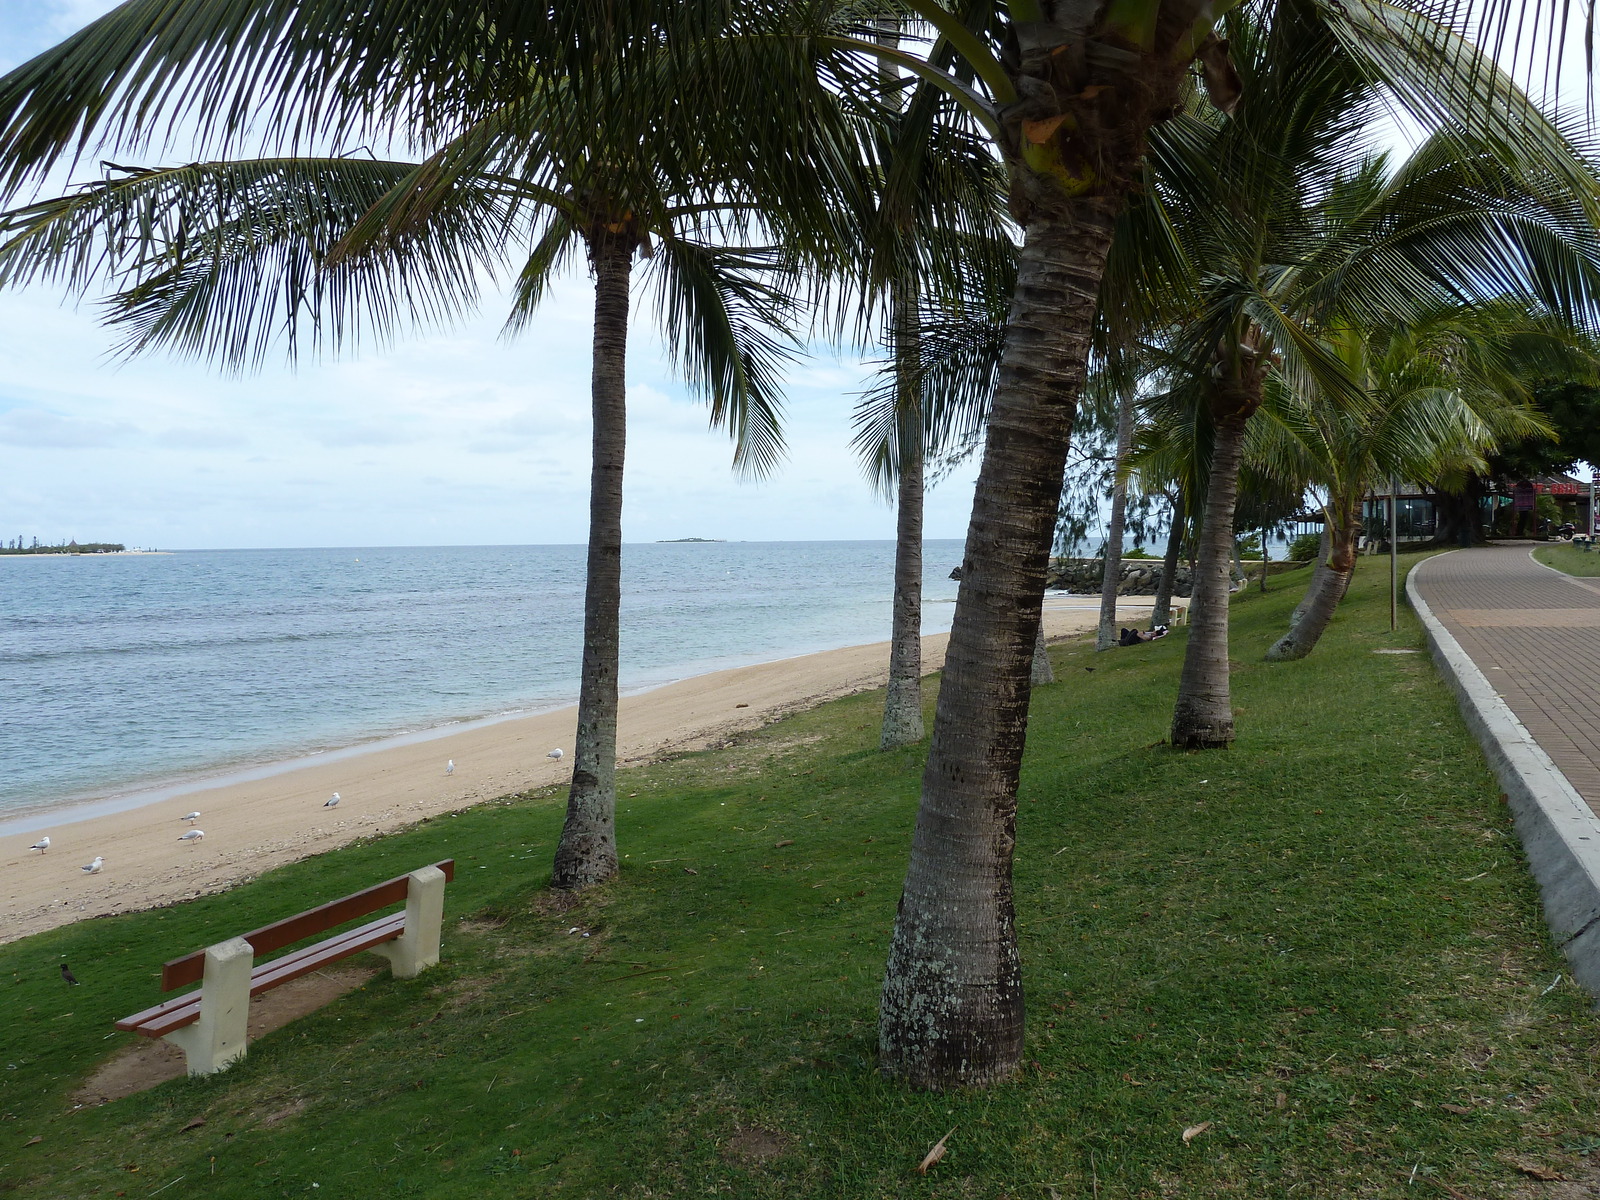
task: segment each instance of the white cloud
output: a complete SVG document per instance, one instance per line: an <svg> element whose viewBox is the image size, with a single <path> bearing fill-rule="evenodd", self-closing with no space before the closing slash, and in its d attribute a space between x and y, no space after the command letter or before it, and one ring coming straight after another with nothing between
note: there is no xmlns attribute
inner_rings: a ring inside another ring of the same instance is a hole
<svg viewBox="0 0 1600 1200"><path fill-rule="evenodd" d="M139 431L130 423L78 418L33 408L13 408L0 417L0 444L15 450L44 449L83 449L126 444Z"/></svg>

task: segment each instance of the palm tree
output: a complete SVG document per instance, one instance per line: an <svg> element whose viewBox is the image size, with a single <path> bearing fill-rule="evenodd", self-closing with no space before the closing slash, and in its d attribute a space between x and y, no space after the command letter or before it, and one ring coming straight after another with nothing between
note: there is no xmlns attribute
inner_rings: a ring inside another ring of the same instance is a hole
<svg viewBox="0 0 1600 1200"><path fill-rule="evenodd" d="M1164 254L1188 269L1169 281L1161 300L1186 295L1192 317L1167 339L1174 387L1152 402L1173 429L1186 430L1203 475L1203 513L1185 659L1172 726L1171 743L1186 748L1225 746L1234 738L1228 672L1227 605L1234 545L1233 514L1251 419L1262 406L1269 378L1357 410L1364 394L1321 333L1339 320L1400 321L1452 299L1491 300L1510 293L1557 312L1581 311L1597 294L1595 218L1600 188L1580 156L1545 119L1530 115L1523 164L1498 163L1488 147L1469 148L1460 132L1438 136L1390 180L1380 159L1363 160L1360 131L1383 101L1327 29L1292 6L1282 6L1272 25L1261 29L1239 22L1232 43L1247 101L1231 119L1215 111L1168 124L1154 140L1157 193L1183 254ZM1497 93L1514 94L1508 82L1490 73Z"/></svg>
<svg viewBox="0 0 1600 1200"><path fill-rule="evenodd" d="M618 870L614 822L626 339L634 258L649 257L663 326L687 376L711 399L713 420L734 430L740 466L769 469L781 451L775 371L783 359L784 262L749 241L754 233L783 231L794 249L826 243L825 190L853 178L848 160L832 169L828 147L850 148L856 136L801 42L704 28L700 54L688 55L661 30L645 29L627 40L632 80L623 72L556 75L532 61L494 108L476 114L419 163L374 163L334 156L193 164L176 170L123 172L61 200L27 206L8 217L0 283L51 275L81 289L107 274L119 281L113 318L128 325L131 350L166 345L237 361L286 329L292 344L301 324L335 343L364 321L387 333L399 320L450 313L471 298L474 270L499 266L509 238L528 246L517 280L511 329L529 318L553 276L581 245L596 283L592 390L593 452L582 674L568 813L553 867L552 887L576 890L603 881ZM788 81L790 98L820 114L818 126L797 126L784 114L784 144L771 130L753 144L730 138L723 157L706 133L707 108L651 111L649 87L693 95L723 77ZM120 9L65 44L62 54L119 24ZM605 23L579 32L601 48L610 41ZM319 97L310 97L297 119L314 122ZM570 116L579 96L587 98L586 121Z"/></svg>
<svg viewBox="0 0 1600 1200"><path fill-rule="evenodd" d="M1385 476L1427 480L1455 472L1482 469L1484 456L1505 443L1553 433L1533 405L1530 375L1592 373L1593 369L1560 326L1503 306L1447 309L1409 326L1374 329L1346 325L1325 334L1368 399L1359 408L1318 403L1317 398L1284 394L1269 406L1250 456L1279 478L1319 488L1330 548L1286 635L1266 652L1269 662L1304 658L1314 649L1347 588L1354 567L1363 500Z"/></svg>
<svg viewBox="0 0 1600 1200"><path fill-rule="evenodd" d="M884 1070L920 1086L979 1084L1010 1076L1022 1060L1022 996L1010 883L1016 785L1025 738L1029 667L1068 441L1090 347L1095 301L1115 218L1132 188L1151 128L1177 110L1196 58L1221 105L1231 108L1237 87L1216 23L1243 0L952 0L904 0L884 10L912 13L938 33L926 56L836 29L861 10L842 1L804 9L827 18L816 39L847 54L891 59L952 95L987 132L1007 168L1011 206L1024 236L999 386L995 392L907 879L885 976L879 1046ZM590 92L625 83L643 105L663 111L715 95L674 96L628 55L596 52L595 29L608 49L655 37L661 23L696 20L719 5L636 0L576 0L546 7L503 0L323 0L301 5L279 0L131 0L73 39L0 79L0 186L18 186L107 131L139 138L178 103L201 115L202 132L227 141L259 115L280 132L333 136L397 120L421 137L452 130L492 109L534 66L573 83L563 119L588 121ZM1525 106L1479 104L1486 78L1473 47L1432 20L1423 1L1308 2L1351 56L1416 114L1455 113L1466 133L1501 132L1505 147L1519 146ZM729 126L754 143L751 124L789 106L774 90ZM934 65L947 46L973 79ZM1487 28L1517 5L1489 0ZM281 119L305 102L308 121Z"/></svg>
<svg viewBox="0 0 1600 1200"><path fill-rule="evenodd" d="M1003 177L970 124L936 86L914 81L907 104L894 102L905 87L892 62L883 61L879 72L890 98L879 145L870 149L878 185L872 206L852 229L860 251L844 263L843 289L859 296L859 325L880 314L890 357L881 384L868 392L857 409L855 445L875 486L895 498L897 522L889 671L880 744L885 749L919 742L924 736L921 653L923 508L928 456L942 457L953 435L974 423L958 397L923 397L933 379L923 370L922 322L958 320L975 307L987 313L1002 305L1015 273L1015 251L1004 209ZM877 39L880 45L897 48L900 22L883 21Z"/></svg>

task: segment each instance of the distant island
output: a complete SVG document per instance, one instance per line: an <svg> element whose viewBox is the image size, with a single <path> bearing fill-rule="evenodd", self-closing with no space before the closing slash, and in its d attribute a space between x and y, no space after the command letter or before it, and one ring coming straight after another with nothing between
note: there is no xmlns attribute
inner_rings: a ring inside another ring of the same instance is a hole
<svg viewBox="0 0 1600 1200"><path fill-rule="evenodd" d="M0 546L0 554L13 555L68 554L100 554L125 552L126 546L120 543L78 543L74 540L54 545L41 545L35 536L30 545L23 545L24 539L20 536Z"/></svg>
<svg viewBox="0 0 1600 1200"><path fill-rule="evenodd" d="M725 542L726 539L716 539L692 537L687 538L669 539L658 539L657 544L701 543L718 543Z"/></svg>

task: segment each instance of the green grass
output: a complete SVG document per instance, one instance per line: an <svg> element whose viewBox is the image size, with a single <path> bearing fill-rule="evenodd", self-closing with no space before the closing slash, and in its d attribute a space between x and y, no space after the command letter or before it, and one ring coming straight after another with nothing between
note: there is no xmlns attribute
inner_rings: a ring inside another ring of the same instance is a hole
<svg viewBox="0 0 1600 1200"><path fill-rule="evenodd" d="M729 747L624 773L619 825L626 857L622 881L562 912L541 891L562 811L555 791L498 802L291 866L219 896L142 914L96 919L0 948L0 1188L45 1197L592 1197L599 1196L1151 1198L1504 1195L1520 1187L1513 1156L1575 1170L1600 1133L1593 1102L1598 1024L1550 944L1498 791L1424 654L1372 654L1422 645L1414 619L1387 631L1386 563L1365 563L1325 643L1301 664L1264 664L1306 574L1235 601L1237 743L1231 751L1183 754L1162 746L1186 634L1097 656L1080 641L1055 649L1059 683L1037 692L1021 793L1016 882L1029 1003L1027 1069L1015 1083L960 1095L912 1093L874 1073L875 1000L916 801L920 753L875 750L879 694L846 699L784 721ZM100 1108L71 1111L70 1090L125 1040L109 1022L154 1001L161 960L445 855L455 856L443 966L411 982L383 978L253 1045L248 1060L213 1080L180 1080ZM739 1130L768 1130L768 1157L737 1153ZM921 1178L915 1164L951 1128L948 1157ZM56 974L63 954L84 984L68 992Z"/></svg>
<svg viewBox="0 0 1600 1200"><path fill-rule="evenodd" d="M1533 553L1536 560L1570 575L1584 577L1600 576L1600 550L1585 552L1569 544L1535 546Z"/></svg>

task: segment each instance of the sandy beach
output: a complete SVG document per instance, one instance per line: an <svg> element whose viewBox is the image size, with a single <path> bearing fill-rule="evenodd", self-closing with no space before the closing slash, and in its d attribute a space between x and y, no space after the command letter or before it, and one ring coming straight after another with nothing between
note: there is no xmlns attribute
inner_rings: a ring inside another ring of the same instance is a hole
<svg viewBox="0 0 1600 1200"><path fill-rule="evenodd" d="M276 866L432 816L512 793L565 781L571 766L545 757L556 746L571 752L576 709L568 708L465 729L422 742L375 745L371 750L329 762L309 762L254 781L219 784L172 799L8 837L0 850L0 943L91 916L139 910L221 890ZM693 750L832 698L884 685L888 643L875 643L701 675L621 699L618 765L637 764L666 753ZM1048 598L1044 628L1051 639L1094 626L1098 612L1092 597ZM946 634L923 639L924 669L934 671L942 665ZM177 839L188 828L181 818L191 810L200 810L204 840L188 846ZM1148 612L1149 598L1132 597L1118 602L1124 621ZM98 855L105 859L101 873L87 877L79 868ZM47 854L26 849L46 833L52 841ZM327 810L322 803L337 790L340 806ZM443 773L447 758L457 764L453 775Z"/></svg>

